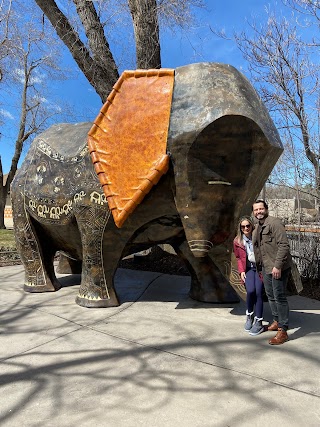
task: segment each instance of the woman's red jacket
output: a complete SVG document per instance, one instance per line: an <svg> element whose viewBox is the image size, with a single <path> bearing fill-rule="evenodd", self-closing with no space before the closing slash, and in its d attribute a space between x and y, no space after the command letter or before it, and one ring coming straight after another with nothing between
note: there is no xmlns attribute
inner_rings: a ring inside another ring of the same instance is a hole
<svg viewBox="0 0 320 427"><path fill-rule="evenodd" d="M233 244L233 249L235 256L237 260L237 265L239 274L243 272L246 272L247 259L247 255L245 246L244 245L239 243L236 239L234 239Z"/></svg>

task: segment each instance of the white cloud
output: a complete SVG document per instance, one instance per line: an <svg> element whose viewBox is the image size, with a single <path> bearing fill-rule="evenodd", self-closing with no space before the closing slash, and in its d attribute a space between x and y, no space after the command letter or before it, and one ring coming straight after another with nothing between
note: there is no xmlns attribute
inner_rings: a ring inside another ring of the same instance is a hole
<svg viewBox="0 0 320 427"><path fill-rule="evenodd" d="M47 99L48 98L43 97L39 95L34 95L32 99L36 102L38 102L42 104L47 104L49 103Z"/></svg>
<svg viewBox="0 0 320 427"><path fill-rule="evenodd" d="M30 78L30 79L29 83L33 85L39 84L43 84L42 83L46 78L45 74L41 73L36 70L34 70L33 74ZM25 75L23 70L21 69L16 68L14 71L15 74L17 79L23 84L25 81Z"/></svg>
<svg viewBox="0 0 320 427"><path fill-rule="evenodd" d="M3 109L0 109L0 115L11 120L14 120L14 116L8 111Z"/></svg>
<svg viewBox="0 0 320 427"><path fill-rule="evenodd" d="M46 77L42 74L37 73L37 75L35 75L30 79L30 83L34 85L37 84L41 84L45 78Z"/></svg>

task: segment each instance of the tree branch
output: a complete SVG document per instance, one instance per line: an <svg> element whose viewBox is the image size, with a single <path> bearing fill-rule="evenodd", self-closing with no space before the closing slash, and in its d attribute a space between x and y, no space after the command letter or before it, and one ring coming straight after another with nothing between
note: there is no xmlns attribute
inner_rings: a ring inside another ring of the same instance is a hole
<svg viewBox="0 0 320 427"><path fill-rule="evenodd" d="M37 4L41 9L54 27L58 35L67 47L80 69L94 88L104 103L112 88L119 76L111 54L110 61L111 68L105 69L98 60L92 58L89 51L83 43L77 33L71 25L66 17L60 10L54 0L35 0ZM88 10L92 4L92 2L81 2L84 3L88 3L82 8ZM81 3L80 1L76 3ZM113 60L113 65L111 65Z"/></svg>

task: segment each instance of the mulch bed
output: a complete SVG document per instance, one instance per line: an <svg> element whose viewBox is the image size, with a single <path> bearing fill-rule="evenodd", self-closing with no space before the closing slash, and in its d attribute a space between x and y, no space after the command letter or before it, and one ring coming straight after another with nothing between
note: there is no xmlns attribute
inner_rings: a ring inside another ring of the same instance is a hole
<svg viewBox="0 0 320 427"><path fill-rule="evenodd" d="M20 257L16 250L11 247L0 246L0 267L3 266L17 265L21 264Z"/></svg>
<svg viewBox="0 0 320 427"><path fill-rule="evenodd" d="M131 258L121 260L119 264L119 268L124 268L136 270L159 272L161 273L168 274L185 276L189 276L189 273L184 263L178 256L170 254L166 252L159 248L155 248L149 255L143 256L135 255Z"/></svg>
<svg viewBox="0 0 320 427"><path fill-rule="evenodd" d="M306 280L302 280L303 286L304 287L302 291L301 291L299 295L302 296L318 300L320 301L320 285L319 280L315 279L313 280L311 279L307 281Z"/></svg>

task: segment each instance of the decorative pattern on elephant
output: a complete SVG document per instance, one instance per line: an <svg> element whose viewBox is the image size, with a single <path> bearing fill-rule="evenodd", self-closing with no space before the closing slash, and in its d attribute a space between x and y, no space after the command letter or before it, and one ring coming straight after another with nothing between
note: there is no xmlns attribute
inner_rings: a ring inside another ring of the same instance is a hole
<svg viewBox="0 0 320 427"><path fill-rule="evenodd" d="M23 195L19 194L19 204L18 202L19 209L15 209L13 212L13 219L16 225L15 228L15 235L17 247L23 260L28 267L25 285L30 287L37 286L46 286L46 280L44 276L41 272L43 272L42 261L37 241L33 232L30 221L26 220L23 224L18 219L18 217L25 217L24 212Z"/></svg>
<svg viewBox="0 0 320 427"><path fill-rule="evenodd" d="M96 206L87 207L85 206L79 206L77 209L77 221L82 237L82 241L84 257L83 261L82 274L83 277L79 291L79 297L82 298L95 301L109 299L109 294L102 260L103 260L102 246L104 230L108 222L110 215L110 210L104 207L100 208Z"/></svg>
<svg viewBox="0 0 320 427"><path fill-rule="evenodd" d="M31 215L41 219L44 223L52 223L67 224L73 218L73 211L76 205L81 204L89 205L94 204L103 205L107 203L105 196L100 186L99 182L88 157L88 151L86 146L81 150L78 156L67 158L51 149L51 148L41 140L39 145L35 151L25 181L25 205L26 209ZM72 168L65 168L61 169L61 163L73 164ZM36 195L32 188L37 187L37 191Z"/></svg>
<svg viewBox="0 0 320 427"><path fill-rule="evenodd" d="M50 145L46 144L46 142L40 139L38 143L38 147L40 151L44 153L47 157L55 160L59 162L68 163L72 164L80 161L85 157L88 152L87 144L83 146L83 147L77 155L72 157L67 157L61 154L57 151L53 149Z"/></svg>
<svg viewBox="0 0 320 427"><path fill-rule="evenodd" d="M226 262L224 263L225 269L225 276L229 278L229 282L239 295L244 296L246 295L246 289L244 285L242 283L237 269L230 262Z"/></svg>
<svg viewBox="0 0 320 427"><path fill-rule="evenodd" d="M211 241L205 240L189 240L188 243L192 252L195 252L200 251L203 253L209 252L212 247L213 247L213 243Z"/></svg>

